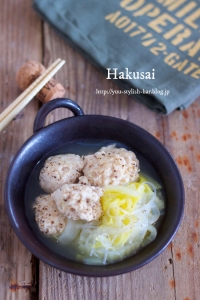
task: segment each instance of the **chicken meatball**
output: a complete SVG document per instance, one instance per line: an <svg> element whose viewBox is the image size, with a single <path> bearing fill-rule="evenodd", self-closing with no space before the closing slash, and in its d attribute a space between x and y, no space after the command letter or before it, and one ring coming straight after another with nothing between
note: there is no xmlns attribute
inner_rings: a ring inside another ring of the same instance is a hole
<svg viewBox="0 0 200 300"><path fill-rule="evenodd" d="M80 182L88 181L90 185L103 187L104 186L112 184L115 185L119 185L130 182L136 181L139 175L139 162L136 157L134 153L123 148L115 148L115 145L111 145L106 147L101 148L99 151L92 155L88 155L84 157L84 167L83 169L84 177L80 177Z"/></svg>
<svg viewBox="0 0 200 300"><path fill-rule="evenodd" d="M57 155L49 157L45 162L44 166L41 171L39 177L39 181L42 188L42 189L48 193L52 193L64 184L67 183L72 183L76 182L81 173L82 170L84 165L83 160L79 155L71 154L67 154L63 155Z"/></svg>
<svg viewBox="0 0 200 300"><path fill-rule="evenodd" d="M51 196L52 195L43 195L36 198L36 202L34 206L35 212L35 219L38 225L40 230L44 233L51 236L52 235L60 235L63 231L66 225L67 221L66 217L62 214L60 212L57 208L56 204L54 200Z"/></svg>
<svg viewBox="0 0 200 300"><path fill-rule="evenodd" d="M58 210L64 215L68 218L75 220L79 220L79 219L87 221L98 220L102 214L102 210L101 206L100 199L103 193L103 189L99 187L96 187L79 184L65 184L60 188L53 193L52 192L52 196L56 203Z"/></svg>

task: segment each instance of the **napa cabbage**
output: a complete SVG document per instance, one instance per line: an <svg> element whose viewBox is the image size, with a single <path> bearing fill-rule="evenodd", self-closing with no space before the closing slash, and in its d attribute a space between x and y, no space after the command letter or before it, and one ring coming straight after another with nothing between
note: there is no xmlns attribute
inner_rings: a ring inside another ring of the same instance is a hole
<svg viewBox="0 0 200 300"><path fill-rule="evenodd" d="M164 210L164 200L158 198L155 186L151 183L146 181L146 179L143 175L138 182L134 182L121 186L116 186L112 185L106 186L105 191L100 200L102 206L103 214L100 220L79 224L76 227L81 230L79 235L76 240L84 263L93 264L104 264L118 261L136 252L142 247L146 245L155 239L157 234L157 230L155 224Z"/></svg>

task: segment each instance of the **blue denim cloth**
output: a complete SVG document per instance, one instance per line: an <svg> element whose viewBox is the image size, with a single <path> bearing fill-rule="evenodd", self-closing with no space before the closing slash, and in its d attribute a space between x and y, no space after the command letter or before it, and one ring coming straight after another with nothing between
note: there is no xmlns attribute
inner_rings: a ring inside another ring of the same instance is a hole
<svg viewBox="0 0 200 300"><path fill-rule="evenodd" d="M65 38L67 42L71 43L88 59L108 77L108 67L112 73L116 72L116 77L121 79L113 79L126 93L138 98L145 105L161 114L168 114L176 109L183 109L189 106L200 94L200 1L153 0L149 1L145 0L101 0L34 0L34 8L39 12L43 19L50 23Z"/></svg>

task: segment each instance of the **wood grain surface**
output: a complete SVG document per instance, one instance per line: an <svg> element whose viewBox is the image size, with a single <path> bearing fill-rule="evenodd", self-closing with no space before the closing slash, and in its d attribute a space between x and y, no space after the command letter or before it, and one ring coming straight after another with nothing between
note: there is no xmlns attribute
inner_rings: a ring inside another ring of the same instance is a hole
<svg viewBox="0 0 200 300"><path fill-rule="evenodd" d="M161 255L144 267L133 272L118 276L103 278L93 278L76 276L59 271L36 259L21 243L13 231L7 217L4 205L3 192L6 175L10 162L18 149L32 133L32 129L35 116L41 104L35 99L18 115L0 135L0 262L0 299L24 300L29 299L52 300L58 299L63 300L200 300L200 238L199 234L200 220L200 98L185 111L176 111L166 117L159 116L128 96L110 95L103 96L96 94L96 90L119 89L113 83L106 80L104 76L58 36L50 26L42 22L38 15L34 12L29 1L21 0L2 0L1 4L0 17L1 31L0 40L1 44L0 69L1 90L0 113L20 94L15 81L15 75L20 66L28 59L34 59L44 63L46 67L59 57L66 60L66 64L58 73L55 78L63 84L67 91L67 97L76 101L83 109L86 114L98 114L114 116L133 122L147 130L163 143L175 159L182 175L184 181L186 197L185 214L181 225L174 239ZM71 115L66 109L57 109L47 117L46 124L48 124Z"/></svg>
<svg viewBox="0 0 200 300"><path fill-rule="evenodd" d="M11 299L25 300L30 299L32 295L37 294L36 287L36 270L37 260L32 255L21 243L13 231L9 221L5 210L3 193L6 174L10 163L16 152L20 147L32 133L33 121L38 110L38 102L32 101L0 134L0 228L0 299L4 300ZM16 85L15 76L20 66L28 59L42 60L42 42L41 21L32 10L29 2L21 0L17 1L6 1L1 1L0 18L1 26L0 43L1 47L0 66L0 83L1 81L0 111L3 111L20 93Z"/></svg>

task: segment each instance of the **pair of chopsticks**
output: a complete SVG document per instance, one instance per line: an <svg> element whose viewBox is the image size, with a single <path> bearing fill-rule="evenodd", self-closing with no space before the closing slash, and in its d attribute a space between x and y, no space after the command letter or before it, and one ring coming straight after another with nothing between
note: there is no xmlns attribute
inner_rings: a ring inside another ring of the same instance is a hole
<svg viewBox="0 0 200 300"><path fill-rule="evenodd" d="M5 128L20 111L30 102L33 98L44 86L57 72L65 63L65 61L59 58L40 76L18 97L0 114L0 132Z"/></svg>

